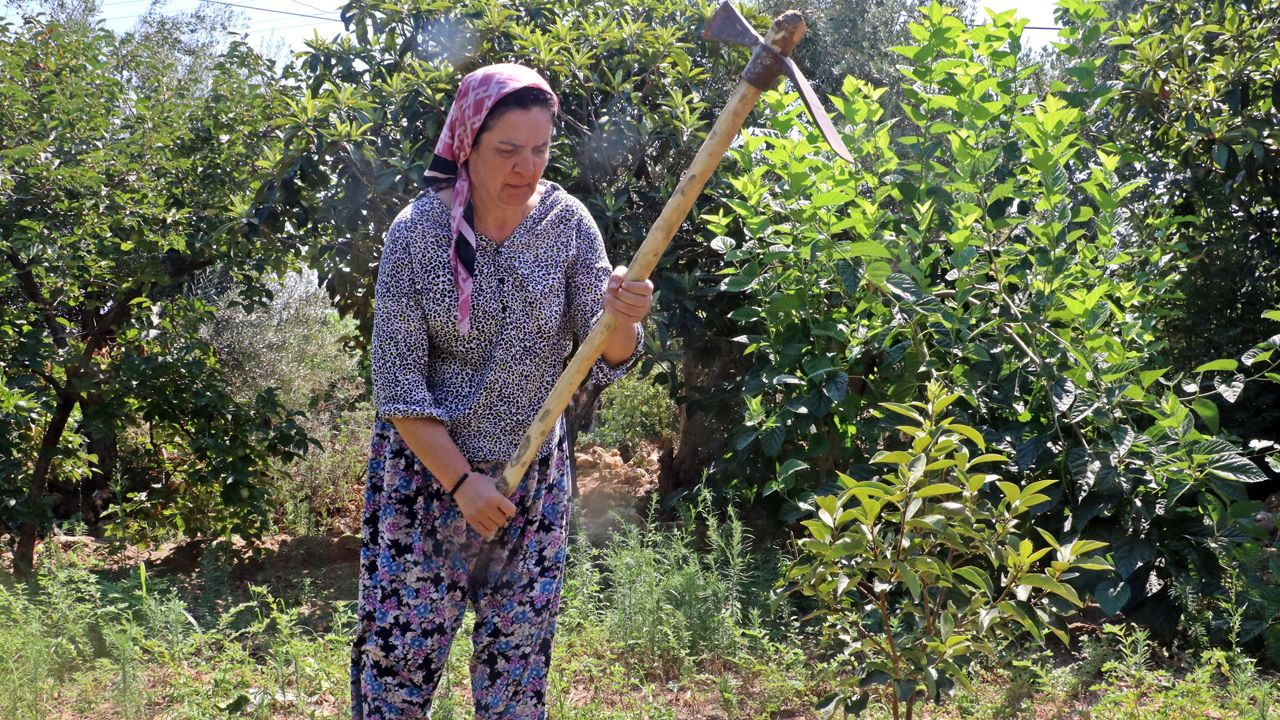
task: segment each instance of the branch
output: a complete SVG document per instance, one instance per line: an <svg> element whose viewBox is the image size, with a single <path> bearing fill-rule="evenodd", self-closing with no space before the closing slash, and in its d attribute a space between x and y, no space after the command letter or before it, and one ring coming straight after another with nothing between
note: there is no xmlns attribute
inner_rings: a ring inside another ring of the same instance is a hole
<svg viewBox="0 0 1280 720"><path fill-rule="evenodd" d="M56 378L51 374L37 367L31 367L32 373L50 385L54 390L57 397L65 397L66 393L66 386L58 382Z"/></svg>
<svg viewBox="0 0 1280 720"><path fill-rule="evenodd" d="M13 250L5 253L6 258L15 269L21 290L30 302L39 308L56 346L60 349L65 349L68 344L66 332L66 328L57 322L57 317L48 301L44 296L31 271L32 262L24 262Z"/></svg>
<svg viewBox="0 0 1280 720"><path fill-rule="evenodd" d="M154 290L156 283L150 282L127 288L125 292L112 300L111 308L98 319L92 332L86 336L84 349L79 364L80 368L87 364L95 353L105 345L112 331L130 315L132 308L131 303L138 298L145 296ZM212 265L213 261L210 257L177 266L169 272L170 281L181 281Z"/></svg>

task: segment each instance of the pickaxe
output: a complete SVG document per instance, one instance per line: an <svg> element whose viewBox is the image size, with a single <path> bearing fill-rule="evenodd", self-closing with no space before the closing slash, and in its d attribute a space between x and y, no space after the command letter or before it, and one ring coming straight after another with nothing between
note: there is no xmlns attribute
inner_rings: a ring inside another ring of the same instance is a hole
<svg viewBox="0 0 1280 720"><path fill-rule="evenodd" d="M806 31L801 13L789 10L776 18L766 36L762 39L739 12L726 0L717 10L704 28L704 38L747 46L753 49L753 54L724 109L629 265L625 280L642 281L648 278L699 194L758 100L761 93L773 85L785 73L797 88L804 104L833 150L848 162L852 159L812 88L789 56ZM620 320L612 312L606 311L572 357L505 469L498 486L507 496L513 493L539 448L602 352L607 339Z"/></svg>

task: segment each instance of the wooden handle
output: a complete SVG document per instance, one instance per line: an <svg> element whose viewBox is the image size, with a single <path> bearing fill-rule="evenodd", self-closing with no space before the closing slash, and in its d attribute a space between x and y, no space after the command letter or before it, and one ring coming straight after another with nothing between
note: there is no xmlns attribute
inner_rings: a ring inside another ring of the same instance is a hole
<svg viewBox="0 0 1280 720"><path fill-rule="evenodd" d="M716 168L759 98L761 91L741 79L736 85L730 99L629 265L626 281L643 281L649 277L707 181ZM508 496L514 492L542 444L603 351L609 336L619 325L620 319L611 311L606 310L565 368L504 471L498 488ZM796 23L789 12L775 21L764 41L788 55L804 32L803 22Z"/></svg>

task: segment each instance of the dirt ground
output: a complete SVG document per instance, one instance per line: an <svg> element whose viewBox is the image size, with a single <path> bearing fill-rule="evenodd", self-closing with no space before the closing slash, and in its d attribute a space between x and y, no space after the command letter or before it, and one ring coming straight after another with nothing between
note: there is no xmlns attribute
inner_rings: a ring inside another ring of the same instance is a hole
<svg viewBox="0 0 1280 720"><path fill-rule="evenodd" d="M228 578L233 586L263 585L273 587L304 585L316 597L329 601L356 600L358 584L357 567L361 539L354 533L319 536L268 535L251 544L236 538L226 550L231 559ZM577 452L577 479L580 511L578 528L593 543L603 543L619 523L641 521L657 484L659 448L643 447L625 462L618 451L591 446ZM135 572L139 564L144 562L150 575L193 579L205 570L214 540L192 539L161 544L153 547L117 545L94 535L56 535L46 540L73 555L93 558L93 564L109 572ZM11 565L9 552L0 561L6 571Z"/></svg>
<svg viewBox="0 0 1280 720"><path fill-rule="evenodd" d="M660 451L657 446L644 446L625 462L617 449L608 450L597 446L578 451L576 480L579 499L581 529L593 544L603 543L619 522L641 522L648 509L650 498L658 484L658 459Z"/></svg>

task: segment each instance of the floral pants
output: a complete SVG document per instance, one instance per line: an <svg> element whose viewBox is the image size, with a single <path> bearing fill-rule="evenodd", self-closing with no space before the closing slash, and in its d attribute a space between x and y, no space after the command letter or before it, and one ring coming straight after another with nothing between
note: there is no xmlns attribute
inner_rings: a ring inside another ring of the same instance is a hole
<svg viewBox="0 0 1280 720"><path fill-rule="evenodd" d="M455 634L470 601L476 612L470 670L476 720L544 720L546 684L563 578L570 505L568 451L564 442L530 469L512 499L517 511L497 538L488 542L467 524L456 504L414 455L388 421L378 419L374 427L364 503L357 632L351 657L352 720L426 719ZM477 470L497 474L501 464L476 465Z"/></svg>

